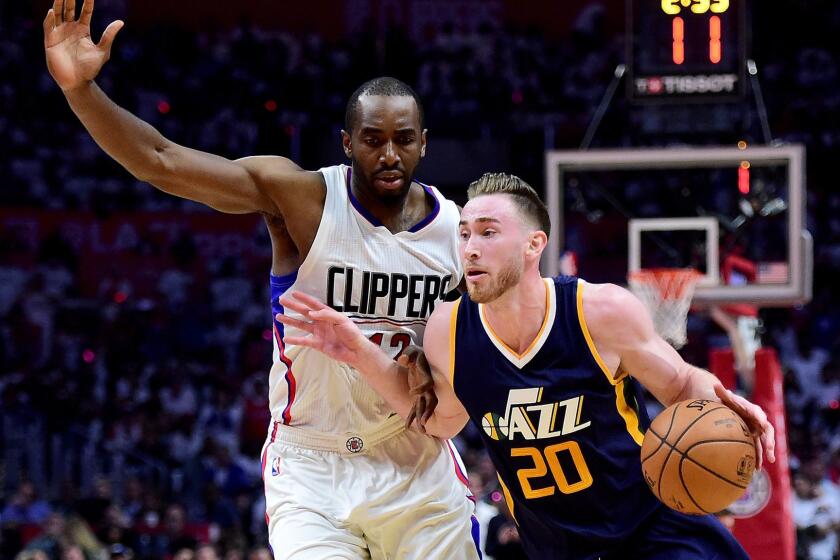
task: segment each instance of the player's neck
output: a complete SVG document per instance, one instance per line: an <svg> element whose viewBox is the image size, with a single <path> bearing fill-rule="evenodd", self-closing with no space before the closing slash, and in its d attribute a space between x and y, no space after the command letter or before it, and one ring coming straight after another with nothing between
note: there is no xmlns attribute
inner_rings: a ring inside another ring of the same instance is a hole
<svg viewBox="0 0 840 560"><path fill-rule="evenodd" d="M390 232L395 233L408 230L425 217L430 211L426 202L425 190L413 182L404 196L395 198L386 202L373 194L366 188L357 182L354 176L351 182L351 188L353 195L366 210L386 227Z"/></svg>
<svg viewBox="0 0 840 560"><path fill-rule="evenodd" d="M484 314L494 332L505 344L518 353L524 353L538 335L543 323L547 310L546 285L538 270L525 271L519 283L508 290L497 299L484 305Z"/></svg>

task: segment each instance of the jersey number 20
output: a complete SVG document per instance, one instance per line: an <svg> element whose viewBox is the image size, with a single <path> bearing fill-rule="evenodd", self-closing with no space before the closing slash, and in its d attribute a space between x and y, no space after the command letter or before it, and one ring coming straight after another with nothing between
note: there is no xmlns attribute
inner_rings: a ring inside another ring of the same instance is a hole
<svg viewBox="0 0 840 560"><path fill-rule="evenodd" d="M576 441L570 440L546 447L542 452L538 448L532 447L515 448L511 450L511 457L530 457L534 464L534 468L521 468L516 472L524 495L526 499L540 498L550 496L555 493L555 487L565 494L569 494L581 491L592 485L593 479L584 459L580 446ZM579 481L570 484L561 464L558 454L567 451L577 472ZM534 488L531 483L531 479L545 476L550 469L555 485L538 488Z"/></svg>

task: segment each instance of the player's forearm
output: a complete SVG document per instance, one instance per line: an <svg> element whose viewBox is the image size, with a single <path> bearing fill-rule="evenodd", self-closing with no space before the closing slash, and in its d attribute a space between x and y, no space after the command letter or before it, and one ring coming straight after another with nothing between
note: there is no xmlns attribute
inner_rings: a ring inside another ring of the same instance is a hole
<svg viewBox="0 0 840 560"><path fill-rule="evenodd" d="M153 127L117 105L93 82L88 82L85 86L63 92L71 108L97 144L109 155L140 180L149 181L160 174L163 164L160 154L165 151L170 142Z"/></svg>
<svg viewBox="0 0 840 560"><path fill-rule="evenodd" d="M413 403L408 382L407 372L377 346L371 342L353 366L362 376L365 380L389 405L396 412L403 418L407 418L411 410Z"/></svg>

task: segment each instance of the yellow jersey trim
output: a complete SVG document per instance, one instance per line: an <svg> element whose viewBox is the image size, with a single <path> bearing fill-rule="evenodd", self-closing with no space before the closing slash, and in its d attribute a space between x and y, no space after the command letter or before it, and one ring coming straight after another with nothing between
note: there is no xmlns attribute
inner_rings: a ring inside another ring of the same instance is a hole
<svg viewBox="0 0 840 560"><path fill-rule="evenodd" d="M639 428L639 419L637 413L627 404L624 394L624 383L627 377L627 372L622 372L617 379L606 365L598 352L590 333L583 313L583 294L585 282L579 278L577 285L577 309L580 326L590 352L610 384L614 387L616 395L616 406L619 413L624 420L628 432L637 444L641 445L644 437Z"/></svg>
<svg viewBox="0 0 840 560"><path fill-rule="evenodd" d="M510 512L511 516L517 525L518 526L519 524L515 514L514 507L514 503L511 495L507 487L500 476L497 472L497 478L501 486L505 501Z"/></svg>
<svg viewBox="0 0 840 560"><path fill-rule="evenodd" d="M454 387L455 354L457 315L461 300L460 298L455 301L450 313L449 336L449 370L448 374L450 385Z"/></svg>

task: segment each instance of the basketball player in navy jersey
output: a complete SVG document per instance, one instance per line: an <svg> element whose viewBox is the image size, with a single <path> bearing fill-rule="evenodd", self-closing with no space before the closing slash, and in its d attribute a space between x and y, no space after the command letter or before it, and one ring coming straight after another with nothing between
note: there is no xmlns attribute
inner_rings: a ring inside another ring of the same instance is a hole
<svg viewBox="0 0 840 560"><path fill-rule="evenodd" d="M460 245L469 295L437 307L426 328L424 346L439 403L425 425L430 434L452 438L470 419L478 427L497 470L506 501L517 524L528 555L535 559L733 560L748 557L726 529L712 516L692 517L668 509L653 496L642 476L639 453L647 422L637 380L665 405L688 399L712 399L722 401L745 418L756 439L759 458L765 449L769 461L774 461L774 432L761 408L725 390L711 373L685 363L676 351L655 333L648 312L632 294L619 286L589 284L575 277L541 278L538 266L551 227L546 208L534 190L520 179L506 174L487 174L470 186L460 222ZM308 333L292 340L352 364L397 409L411 398L399 365L363 336L352 322L307 294L293 293L282 299L290 313L279 320Z"/></svg>
<svg viewBox="0 0 840 560"><path fill-rule="evenodd" d="M394 356L421 340L427 317L462 278L457 237L459 209L435 189L413 180L414 171L425 152L426 140L421 104L412 89L398 80L383 77L366 83L351 96L347 106L343 148L353 166L337 165L308 172L282 156L249 157L235 161L183 147L163 137L158 131L113 103L93 81L110 55L112 43L123 22L110 23L98 44L92 43L89 29L94 1L85 0L77 20L74 0L56 0L44 20L45 47L48 67L72 109L96 142L131 173L165 192L202 203L226 213L261 213L266 219L273 247L271 286L273 314L283 310L277 298L288 289L302 289L319 296L364 326L364 332ZM269 376L269 403L273 419L262 454L269 536L275 559L296 559L478 559L475 509L458 456L451 444L405 428L404 420L413 404L394 410L351 368L308 348L287 343L283 324L274 323L275 360Z"/></svg>

